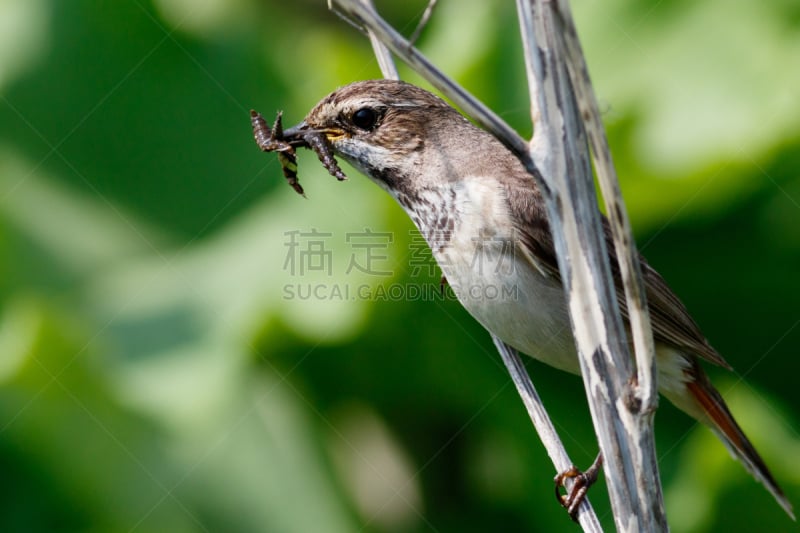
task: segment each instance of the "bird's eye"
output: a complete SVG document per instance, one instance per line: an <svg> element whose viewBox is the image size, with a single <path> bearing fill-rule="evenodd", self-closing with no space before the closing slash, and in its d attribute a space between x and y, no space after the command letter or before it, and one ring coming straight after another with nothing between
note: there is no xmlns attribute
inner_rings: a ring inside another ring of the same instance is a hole
<svg viewBox="0 0 800 533"><path fill-rule="evenodd" d="M354 112L351 118L352 123L359 128L366 131L371 131L376 127L378 120L378 113L372 108L364 107L366 108L361 108Z"/></svg>

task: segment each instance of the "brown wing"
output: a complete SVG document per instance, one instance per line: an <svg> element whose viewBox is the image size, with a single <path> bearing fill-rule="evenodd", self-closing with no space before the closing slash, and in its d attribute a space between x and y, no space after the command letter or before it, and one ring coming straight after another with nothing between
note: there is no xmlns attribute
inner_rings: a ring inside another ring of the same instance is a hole
<svg viewBox="0 0 800 533"><path fill-rule="evenodd" d="M660 274L651 267L641 255L639 255L640 264L645 285L647 301L655 340L675 347L730 370L733 369L708 342L682 302L666 283ZM621 277L608 222L604 217L603 221L607 247L611 252L611 263L617 297L623 317L628 318L628 312L624 292L621 287Z"/></svg>
<svg viewBox="0 0 800 533"><path fill-rule="evenodd" d="M695 355L730 370L730 366L707 341L683 304L657 272L639 255L646 291L646 296L655 340ZM524 253L537 269L560 279L554 245L541 198L538 192L530 187L530 178L525 176L526 183L512 183L507 189L509 205L515 220L520 221L517 228ZM608 221L604 216L602 220L606 244L611 257L611 267L615 285L617 300L623 317L627 320L629 316L615 250Z"/></svg>

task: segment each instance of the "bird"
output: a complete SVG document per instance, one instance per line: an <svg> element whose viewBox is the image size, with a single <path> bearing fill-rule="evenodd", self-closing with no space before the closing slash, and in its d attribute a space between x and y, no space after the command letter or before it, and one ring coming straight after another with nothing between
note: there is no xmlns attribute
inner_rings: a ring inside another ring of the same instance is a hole
<svg viewBox="0 0 800 533"><path fill-rule="evenodd" d="M460 303L483 327L516 350L566 372L580 375L580 367L544 200L540 190L519 159L493 135L477 127L444 100L426 90L404 81L382 79L355 82L333 91L314 106L301 123L282 132L283 139L293 146L309 146L308 138L326 167L341 179L331 153L342 158L392 196L407 213L429 245L431 252ZM780 506L794 519L792 505L701 366L701 361L732 369L706 339L693 318L660 274L639 256L653 332L659 392L681 410L711 429L733 456L774 496ZM608 220L601 217L618 302L624 318L627 308Z"/></svg>

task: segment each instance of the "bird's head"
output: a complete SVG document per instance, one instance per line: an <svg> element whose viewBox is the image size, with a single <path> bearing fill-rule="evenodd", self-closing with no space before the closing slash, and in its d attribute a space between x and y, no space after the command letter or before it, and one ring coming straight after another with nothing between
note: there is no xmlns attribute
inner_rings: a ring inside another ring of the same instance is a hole
<svg viewBox="0 0 800 533"><path fill-rule="evenodd" d="M438 167L448 162L453 149L463 149L463 139L459 139L465 128L476 130L465 118L440 98L423 89L402 81L386 80L368 80L350 84L333 92L321 100L308 114L302 123L285 131L286 139L306 136L310 133L321 134L336 155L340 156L393 195L402 190L437 185L436 181L451 179L452 173Z"/></svg>

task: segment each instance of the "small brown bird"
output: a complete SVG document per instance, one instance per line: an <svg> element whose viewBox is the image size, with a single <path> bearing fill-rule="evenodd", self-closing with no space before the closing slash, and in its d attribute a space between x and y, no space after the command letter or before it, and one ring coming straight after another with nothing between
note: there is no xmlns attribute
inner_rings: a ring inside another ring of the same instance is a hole
<svg viewBox="0 0 800 533"><path fill-rule="evenodd" d="M419 228L460 302L485 328L516 349L550 365L577 375L580 371L564 293L543 200L533 180L516 157L492 135L474 126L440 98L411 84L388 80L355 82L328 95L313 108L301 124L283 133L283 139L295 146L310 146L304 139L313 138L317 146L341 156L395 198ZM792 518L792 506L702 368L701 359L731 369L724 359L711 347L682 303L657 272L641 259L655 342L659 391L680 409L709 427L754 477L763 483ZM619 306L626 317L626 304L608 224L603 222ZM316 149L321 160L331 156Z"/></svg>

